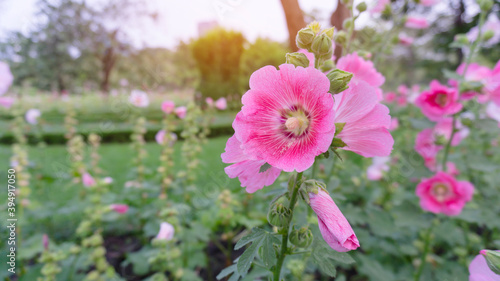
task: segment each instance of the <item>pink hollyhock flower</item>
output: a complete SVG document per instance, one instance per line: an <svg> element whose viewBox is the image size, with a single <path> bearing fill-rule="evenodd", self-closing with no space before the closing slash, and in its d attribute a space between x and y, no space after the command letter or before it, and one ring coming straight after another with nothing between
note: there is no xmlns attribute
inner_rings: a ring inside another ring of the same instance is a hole
<svg viewBox="0 0 500 281"><path fill-rule="evenodd" d="M389 92L385 94L384 100L388 103L393 103L397 98L397 97L396 93L392 92Z"/></svg>
<svg viewBox="0 0 500 281"><path fill-rule="evenodd" d="M425 129L417 134L416 141L414 149L425 159L423 160L428 160L430 165L435 160L434 158L443 147L440 145L436 145L436 140L435 135L433 129L429 128Z"/></svg>
<svg viewBox="0 0 500 281"><path fill-rule="evenodd" d="M361 57L355 52L340 58L337 63L337 68L341 70L347 71L352 73L353 77L348 85L350 86L358 81L363 81L367 83L376 89L376 93L380 101L383 99L383 95L382 91L380 87L385 81L385 77L374 68L373 62L365 60Z"/></svg>
<svg viewBox="0 0 500 281"><path fill-rule="evenodd" d="M466 181L458 181L452 176L444 172L439 172L431 178L422 180L417 186L416 191L416 195L420 197L420 204L422 209L435 213L442 213L449 216L454 216L460 214L460 213L467 202L471 200L474 192L474 186L470 183Z"/></svg>
<svg viewBox="0 0 500 281"><path fill-rule="evenodd" d="M487 116L499 122L499 128L500 126L500 106L499 106L492 102L491 102L487 105L486 110L486 112Z"/></svg>
<svg viewBox="0 0 500 281"><path fill-rule="evenodd" d="M402 95L397 98L397 105L401 107L403 107L407 105L408 103L407 97Z"/></svg>
<svg viewBox="0 0 500 281"><path fill-rule="evenodd" d="M487 41L483 43L487 47L491 47L495 45L500 42L500 21L496 16L496 15L492 13L488 18L488 19L485 23L482 28L482 34L486 33L485 32L489 31L493 32L494 36ZM467 38L471 41L476 41L479 33L479 30L477 26L470 29L470 30L467 34Z"/></svg>
<svg viewBox="0 0 500 281"><path fill-rule="evenodd" d="M335 132L333 102L333 97L328 92L330 83L327 77L317 69L296 67L290 64L282 64L277 71L273 66L266 66L253 73L250 79L250 90L245 93L242 98L243 107L234 120L233 126L237 140L241 143L240 147L250 160L262 160L279 169L289 172L294 170L301 172L307 169L313 164L315 157L327 151L331 144Z"/></svg>
<svg viewBox="0 0 500 281"><path fill-rule="evenodd" d="M111 184L113 182L113 178L109 177L105 177L103 180L103 183L106 184Z"/></svg>
<svg viewBox="0 0 500 281"><path fill-rule="evenodd" d="M427 156L429 157L424 157L424 164L430 171L435 172L438 170L436 159L436 156Z"/></svg>
<svg viewBox="0 0 500 281"><path fill-rule="evenodd" d="M179 117L177 118L184 119L186 116L187 112L187 108L185 106L181 106L174 109L176 110L174 110L175 114Z"/></svg>
<svg viewBox="0 0 500 281"><path fill-rule="evenodd" d="M382 13L385 9L387 5L390 5L390 0L378 0L376 4L373 8L370 9L370 14L377 14Z"/></svg>
<svg viewBox="0 0 500 281"><path fill-rule="evenodd" d="M488 265L484 256L484 250L481 250L479 255L476 256L472 261L469 266L469 281L500 281L500 275L498 275L491 270Z"/></svg>
<svg viewBox="0 0 500 281"><path fill-rule="evenodd" d="M421 108L423 114L428 118L433 121L437 121L446 116L456 113L462 109L462 105L458 101L459 94L457 90L452 88L449 88L440 84L438 81L434 80L430 84L430 89L421 93L415 101L415 105Z"/></svg>
<svg viewBox="0 0 500 281"><path fill-rule="evenodd" d="M444 137L446 141L449 141L453 130L453 118L444 118L439 121L434 128L433 132L436 136L440 136ZM452 146L457 146L461 141L463 139L469 135L469 129L461 124L460 120L456 120L456 124L455 125L458 132L455 133L453 139L451 143Z"/></svg>
<svg viewBox="0 0 500 281"><path fill-rule="evenodd" d="M111 204L110 207L112 210L120 214L124 214L128 211L129 207L128 205L124 204Z"/></svg>
<svg viewBox="0 0 500 281"><path fill-rule="evenodd" d="M175 108L175 103L172 101L164 101L161 106L161 108L164 113L169 114L173 112Z"/></svg>
<svg viewBox="0 0 500 281"><path fill-rule="evenodd" d="M156 142L161 145L165 144L166 138L165 140L166 134L165 130L159 130L155 136L155 138ZM171 133L170 136L170 141L169 145L172 146L177 140L177 136L175 133Z"/></svg>
<svg viewBox="0 0 500 281"><path fill-rule="evenodd" d="M159 232L156 237L156 239L160 240L164 240L168 241L173 239L175 230L174 231L174 227L170 224L166 222L162 222L164 223L161 223Z"/></svg>
<svg viewBox="0 0 500 281"><path fill-rule="evenodd" d="M148 96L145 92L138 90L133 90L129 98L130 103L137 107L142 107L140 108L147 107L149 104L149 100Z"/></svg>
<svg viewBox="0 0 500 281"><path fill-rule="evenodd" d="M225 151L221 156L223 163L235 163L225 168L226 174L231 178L239 178L242 187L246 187L247 193L252 193L263 188L265 186L273 184L280 174L281 170L272 166L267 170L263 172L260 172L261 167L266 163L264 160L252 160L245 154L241 148L241 144L234 134L228 141L226 145Z"/></svg>
<svg viewBox="0 0 500 281"><path fill-rule="evenodd" d="M393 147L394 141L388 130L391 123L391 118L389 114L389 110L386 106L379 103L375 88L362 81L357 81L354 83L350 82L350 86L347 90L335 95L335 104L334 106L336 123L345 123L343 130L335 137L341 139L347 146L341 149L352 151L365 157L384 156L388 156L391 152Z"/></svg>
<svg viewBox="0 0 500 281"><path fill-rule="evenodd" d="M492 101L497 105L500 106L500 62L499 60L492 71L491 70L491 75L486 80L484 89L487 94L491 100Z"/></svg>
<svg viewBox="0 0 500 281"><path fill-rule="evenodd" d="M380 180L383 176L383 172L385 172L389 171L389 167L387 164L391 158L387 157L373 157L372 160L372 165L368 167L367 172L367 177L369 180L376 181Z"/></svg>
<svg viewBox="0 0 500 281"><path fill-rule="evenodd" d="M205 100L207 104L209 107L213 107L214 106L214 102L212 98L211 97L207 97Z"/></svg>
<svg viewBox="0 0 500 281"><path fill-rule="evenodd" d="M317 194L311 192L309 193L310 205L318 217L318 223L320 231L324 239L331 248L339 252L345 252L357 249L360 245L356 236L349 223L332 199L327 192L320 188L319 188Z"/></svg>
<svg viewBox="0 0 500 281"><path fill-rule="evenodd" d="M4 62L0 61L0 95L2 95L7 92L12 83L14 78L10 70L10 68L8 64Z"/></svg>
<svg viewBox="0 0 500 281"><path fill-rule="evenodd" d="M227 102L225 98L223 97L221 98L219 98L215 103L215 107L220 110L225 110L227 107Z"/></svg>
<svg viewBox="0 0 500 281"><path fill-rule="evenodd" d="M84 173L82 176L82 181L84 186L87 187L91 187L95 185L96 183L95 179L88 173Z"/></svg>
<svg viewBox="0 0 500 281"><path fill-rule="evenodd" d="M41 115L41 114L40 110L36 109L30 109L26 112L25 116L25 120L30 124L34 125L38 123L38 119Z"/></svg>
<svg viewBox="0 0 500 281"><path fill-rule="evenodd" d="M437 3L439 1L437 0L420 0L420 3L421 5L426 7L431 6Z"/></svg>
<svg viewBox="0 0 500 281"><path fill-rule="evenodd" d="M403 85L399 85L397 88L397 90L400 94L405 96L408 95L409 91L408 87L406 85L402 84Z"/></svg>
<svg viewBox="0 0 500 281"><path fill-rule="evenodd" d="M450 175L453 176L457 176L461 173L460 172L456 167L456 165L452 162L447 162L446 166L447 170L446 172Z"/></svg>
<svg viewBox="0 0 500 281"><path fill-rule="evenodd" d="M465 80L468 81L481 82L482 84L486 84L486 82L492 75L492 71L488 68L480 65L476 63L471 63L468 67L466 72L464 76ZM461 93L460 98L463 100L468 100L472 98L478 94L478 93L471 91ZM456 73L463 76L465 69L465 65L463 62L457 69ZM458 81L452 79L448 80L450 85L458 89Z"/></svg>
<svg viewBox="0 0 500 281"><path fill-rule="evenodd" d="M394 118L396 117L392 118L391 117L391 122L389 128L390 131L396 130L399 126L399 122L398 118Z"/></svg>
<svg viewBox="0 0 500 281"><path fill-rule="evenodd" d="M15 100L14 98L10 97L0 97L0 106L5 107L3 108L9 109L13 104Z"/></svg>
<svg viewBox="0 0 500 281"><path fill-rule="evenodd" d="M412 29L424 29L429 27L429 23L427 22L426 18L420 17L411 16L409 17L408 17L405 23L405 27Z"/></svg>
<svg viewBox="0 0 500 281"><path fill-rule="evenodd" d="M413 43L414 42L414 38L408 36L404 34L400 34L399 37L399 43L402 45L407 46L411 46Z"/></svg>

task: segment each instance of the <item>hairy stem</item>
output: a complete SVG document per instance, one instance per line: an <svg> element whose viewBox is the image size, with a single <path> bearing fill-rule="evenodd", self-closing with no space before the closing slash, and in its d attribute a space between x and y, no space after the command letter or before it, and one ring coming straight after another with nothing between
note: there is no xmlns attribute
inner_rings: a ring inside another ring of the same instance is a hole
<svg viewBox="0 0 500 281"><path fill-rule="evenodd" d="M424 250L421 256L420 263L420 264L414 278L414 281L419 281L425 265L427 256L430 250L430 243L433 225L431 225L428 229L425 237L424 246Z"/></svg>

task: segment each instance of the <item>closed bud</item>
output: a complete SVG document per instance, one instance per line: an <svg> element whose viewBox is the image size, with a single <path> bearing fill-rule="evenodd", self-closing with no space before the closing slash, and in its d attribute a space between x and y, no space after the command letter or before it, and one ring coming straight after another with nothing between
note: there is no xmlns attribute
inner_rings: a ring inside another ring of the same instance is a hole
<svg viewBox="0 0 500 281"><path fill-rule="evenodd" d="M327 72L333 69L335 65L334 64L333 60L327 60L321 65L320 70L323 72Z"/></svg>
<svg viewBox="0 0 500 281"><path fill-rule="evenodd" d="M478 5L479 5L482 12L490 12L491 9L493 5L493 1L491 0L477 0Z"/></svg>
<svg viewBox="0 0 500 281"><path fill-rule="evenodd" d="M493 30L487 30L483 33L482 38L482 40L485 41L487 41L491 39L494 35L495 34Z"/></svg>
<svg viewBox="0 0 500 281"><path fill-rule="evenodd" d="M353 23L353 18L348 18L344 20L342 26L343 24L343 28L346 30L350 29L352 27Z"/></svg>
<svg viewBox="0 0 500 281"><path fill-rule="evenodd" d="M316 21L313 22L308 25L307 24L307 28L311 29L315 34L319 33L321 29L321 25Z"/></svg>
<svg viewBox="0 0 500 281"><path fill-rule="evenodd" d="M465 45L469 44L469 40L466 35L467 34L457 34L454 39L454 41L461 45Z"/></svg>
<svg viewBox="0 0 500 281"><path fill-rule="evenodd" d="M302 49L310 49L312 43L315 38L316 34L311 28L307 27L302 29L297 33L296 40L297 47L301 48Z"/></svg>
<svg viewBox="0 0 500 281"><path fill-rule="evenodd" d="M307 193L311 193L318 194L319 190L322 189L326 192L326 185L322 182L312 179L310 180L308 180L303 183L302 184L300 188L305 192Z"/></svg>
<svg viewBox="0 0 500 281"><path fill-rule="evenodd" d="M480 254L484 256L486 260L488 266L495 274L500 275L500 252L498 251L486 250L482 250L481 249Z"/></svg>
<svg viewBox="0 0 500 281"><path fill-rule="evenodd" d="M345 45L347 39L347 35L345 31L341 30L334 35L334 41L339 45Z"/></svg>
<svg viewBox="0 0 500 281"><path fill-rule="evenodd" d="M335 69L333 70L327 74L327 77L330 81L330 90L329 92L333 94L337 94L347 89L348 88L348 84L352 78L354 74L339 69Z"/></svg>
<svg viewBox="0 0 500 281"><path fill-rule="evenodd" d="M294 229L291 231L290 236L290 242L294 245L301 248L307 248L312 243L313 239L313 235L310 229L306 227L303 227L299 229L298 230Z"/></svg>
<svg viewBox="0 0 500 281"><path fill-rule="evenodd" d="M363 2L359 3L356 7L356 8L360 13L365 11L367 10L367 6L365 2Z"/></svg>
<svg viewBox="0 0 500 281"><path fill-rule="evenodd" d="M279 227L283 227L288 225L291 219L292 213L292 211L281 203L277 201L277 202L273 203L270 208L267 217L269 223L274 226Z"/></svg>
<svg viewBox="0 0 500 281"><path fill-rule="evenodd" d="M333 27L323 30L322 34L324 34L330 38L330 40L333 40L334 32L334 27Z"/></svg>
<svg viewBox="0 0 500 281"><path fill-rule="evenodd" d="M286 56L286 63L288 64L292 64L297 67L304 67L304 68L308 67L310 63L306 55L303 53L295 52L297 53L287 53Z"/></svg>
<svg viewBox="0 0 500 281"><path fill-rule="evenodd" d="M329 54L333 51L332 47L333 47L332 41L326 34L322 34L314 38L313 43L312 41L311 49L314 54L318 56L324 56Z"/></svg>

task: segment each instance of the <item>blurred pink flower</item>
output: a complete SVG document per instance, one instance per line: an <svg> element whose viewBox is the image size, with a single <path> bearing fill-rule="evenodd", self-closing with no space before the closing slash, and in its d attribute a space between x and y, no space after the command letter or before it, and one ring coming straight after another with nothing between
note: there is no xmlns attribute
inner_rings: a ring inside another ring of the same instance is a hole
<svg viewBox="0 0 500 281"><path fill-rule="evenodd" d="M430 156L424 157L424 164L430 171L435 172L438 170L436 159L436 155L432 156Z"/></svg>
<svg viewBox="0 0 500 281"><path fill-rule="evenodd" d="M294 170L301 172L309 168L313 163L316 157L329 149L335 132L333 102L333 97L328 92L330 83L326 75L314 68L295 67L290 64L282 64L277 71L274 66L266 66L254 72L250 78L250 90L245 93L242 98L243 107L234 120L233 125L236 137L244 154L251 160L262 160L279 169L289 172Z"/></svg>
<svg viewBox="0 0 500 281"><path fill-rule="evenodd" d="M467 202L471 200L474 192L474 186L470 183L466 181L458 181L452 176L444 172L440 171L432 177L427 179L423 179L417 186L416 191L416 195L420 197L420 204L422 209L435 213L442 213L449 216L454 216L460 214L460 213Z"/></svg>
<svg viewBox="0 0 500 281"><path fill-rule="evenodd" d="M397 105L401 107L403 107L407 105L408 103L407 97L403 95L400 95L397 99Z"/></svg>
<svg viewBox="0 0 500 281"><path fill-rule="evenodd" d="M494 120L496 120L498 123L499 128L500 126L500 106L492 102L491 102L487 105L486 110L486 112L487 116Z"/></svg>
<svg viewBox="0 0 500 281"><path fill-rule="evenodd" d="M173 112L175 108L175 103L172 101L164 101L161 106L161 108L164 113L169 114Z"/></svg>
<svg viewBox="0 0 500 281"><path fill-rule="evenodd" d="M397 92L404 96L408 95L409 91L408 87L406 85L402 84L397 87Z"/></svg>
<svg viewBox="0 0 500 281"><path fill-rule="evenodd" d="M449 118L444 118L438 121L433 130L434 136L443 136L448 142L450 138L453 130L453 120L450 116ZM469 133L469 129L461 124L460 120L456 120L455 128L459 131L454 134L453 139L451 143L452 146L457 146L461 141L463 139L467 137Z"/></svg>
<svg viewBox="0 0 500 281"><path fill-rule="evenodd" d="M129 208L129 206L125 204L111 204L110 207L112 210L120 214L123 214L127 212Z"/></svg>
<svg viewBox="0 0 500 281"><path fill-rule="evenodd" d="M392 119L391 117L391 122L389 128L390 131L396 130L399 126L399 122L398 118L393 117Z"/></svg>
<svg viewBox="0 0 500 281"><path fill-rule="evenodd" d="M96 183L95 179L88 173L84 173L82 176L82 181L84 186L87 187L91 187L95 185Z"/></svg>
<svg viewBox="0 0 500 281"><path fill-rule="evenodd" d="M137 107L142 107L140 108L147 107L149 104L149 100L148 96L145 92L138 90L133 90L130 95L129 100L129 102L133 105Z"/></svg>
<svg viewBox="0 0 500 281"><path fill-rule="evenodd" d="M491 76L486 79L484 89L490 99L498 106L500 106L500 60L499 60L491 72Z"/></svg>
<svg viewBox="0 0 500 281"><path fill-rule="evenodd" d="M214 102L212 98L211 97L207 97L205 100L207 104L209 107L213 107L214 106Z"/></svg>
<svg viewBox="0 0 500 281"><path fill-rule="evenodd" d="M388 103L393 103L397 98L397 94L394 92L388 92L385 94L384 101Z"/></svg>
<svg viewBox="0 0 500 281"><path fill-rule="evenodd" d="M157 143L161 145L165 144L165 138L166 134L165 130L159 130L155 136L155 139ZM171 133L170 136L170 141L169 145L172 146L177 140L177 136L175 133Z"/></svg>
<svg viewBox="0 0 500 281"><path fill-rule="evenodd" d="M488 18L488 19L484 24L482 28L482 34L483 34L488 31L489 31L493 32L493 36L487 41L483 43L487 47L491 47L495 45L500 42L500 21L494 13L491 13ZM479 31L478 26L474 26L476 27L471 28L467 34L467 38L471 41L476 41L477 37L478 37Z"/></svg>
<svg viewBox="0 0 500 281"><path fill-rule="evenodd" d="M370 14L377 14L382 13L385 9L386 5L390 5L390 0L378 0L375 6L369 10Z"/></svg>
<svg viewBox="0 0 500 281"><path fill-rule="evenodd" d="M427 161L433 162L435 157L439 151L444 147L436 144L436 140L435 135L433 129L429 128L425 129L417 134L416 141L414 149Z"/></svg>
<svg viewBox="0 0 500 281"><path fill-rule="evenodd" d="M221 156L223 163L235 163L225 168L226 174L231 178L238 177L242 187L246 187L247 193L252 193L263 188L265 186L273 184L280 174L281 170L272 166L264 172L260 172L261 167L266 163L264 160L251 160L248 156L244 154L241 148L241 144L234 135L227 141L225 151Z"/></svg>
<svg viewBox="0 0 500 281"><path fill-rule="evenodd" d="M162 222L164 223L161 223L159 232L156 237L156 239L161 240L166 240L168 241L173 239L175 230L174 231L174 227L170 224L166 222Z"/></svg>
<svg viewBox="0 0 500 281"><path fill-rule="evenodd" d="M310 205L318 217L318 223L320 231L324 239L331 248L339 252L345 252L357 249L360 245L358 240L354 232L349 223L327 192L320 188L319 188L317 194L313 193L309 193Z"/></svg>
<svg viewBox="0 0 500 281"><path fill-rule="evenodd" d="M187 112L187 108L185 106L181 106L174 109L176 110L174 110L175 114L179 117L177 118L184 119L186 116Z"/></svg>
<svg viewBox="0 0 500 281"><path fill-rule="evenodd" d="M0 96L7 92L7 91L11 85L14 79L14 78L10 70L10 68L8 64L4 62L0 61Z"/></svg>
<svg viewBox="0 0 500 281"><path fill-rule="evenodd" d="M350 86L347 90L335 95L335 103L334 107L335 113L335 123L345 123L343 130L335 137L341 139L347 146L341 149L352 151L365 157L383 156L387 156L391 153L394 142L393 138L388 130L391 123L391 118L389 114L389 110L386 106L379 103L375 88L362 81L350 82Z"/></svg>
<svg viewBox="0 0 500 281"><path fill-rule="evenodd" d="M412 29L424 29L429 27L429 23L427 22L426 18L413 16L409 16L406 21L405 23L405 27Z"/></svg>
<svg viewBox="0 0 500 281"><path fill-rule="evenodd" d="M498 275L491 270L488 265L484 256L483 255L483 251L485 250L481 250L479 255L476 256L469 265L469 281L500 281L500 275Z"/></svg>
<svg viewBox="0 0 500 281"><path fill-rule="evenodd" d="M385 172L389 171L389 167L387 164L391 158L387 157L373 157L372 160L372 165L368 167L367 172L367 177L369 180L376 181L380 180L383 176L383 172Z"/></svg>
<svg viewBox="0 0 500 281"><path fill-rule="evenodd" d="M408 36L404 34L400 34L399 37L399 43L402 45L407 46L411 46L413 43L414 42L414 38Z"/></svg>
<svg viewBox="0 0 500 281"><path fill-rule="evenodd" d="M488 79L492 76L492 70L486 67L480 65L476 63L470 63L464 76L466 81L480 82L484 85ZM460 98L462 100L469 100L478 94L480 94L472 91L469 91L461 93ZM456 73L463 76L465 68L465 63L462 63L457 69ZM458 81L451 79L447 82L458 91Z"/></svg>
<svg viewBox="0 0 500 281"><path fill-rule="evenodd" d="M111 184L113 182L113 178L109 177L105 177L103 180L103 183L106 184Z"/></svg>
<svg viewBox="0 0 500 281"><path fill-rule="evenodd" d="M456 167L456 165L452 162L447 162L446 166L447 170L446 172L450 175L453 176L457 176L461 173L460 172Z"/></svg>
<svg viewBox="0 0 500 281"><path fill-rule="evenodd" d="M38 119L41 115L41 114L40 110L36 109L30 109L26 111L25 117L26 121L30 124L34 125L38 123Z"/></svg>
<svg viewBox="0 0 500 281"><path fill-rule="evenodd" d="M420 3L421 5L426 7L431 6L437 3L439 1L437 0L420 0Z"/></svg>
<svg viewBox="0 0 500 281"><path fill-rule="evenodd" d="M383 99L382 89L379 87L386 81L383 75L377 71L373 63L373 62L365 60L361 57L355 52L340 58L337 63L337 68L341 70L347 71L353 73L353 77L348 85L350 86L358 81L363 81L367 83L374 88L379 101Z"/></svg>
<svg viewBox="0 0 500 281"><path fill-rule="evenodd" d="M456 89L445 87L447 86L441 85L438 81L434 80L430 84L430 89L421 93L415 101L415 105L421 109L423 114L428 118L433 121L437 121L446 116L456 113L462 109L462 105L458 101L458 92Z"/></svg>
<svg viewBox="0 0 500 281"><path fill-rule="evenodd" d="M225 98L223 97L221 98L219 98L215 103L215 107L220 110L225 110L227 107L227 102Z"/></svg>
<svg viewBox="0 0 500 281"><path fill-rule="evenodd" d="M0 106L5 107L3 108L9 109L13 104L15 100L15 99L11 97L1 97L0 95Z"/></svg>

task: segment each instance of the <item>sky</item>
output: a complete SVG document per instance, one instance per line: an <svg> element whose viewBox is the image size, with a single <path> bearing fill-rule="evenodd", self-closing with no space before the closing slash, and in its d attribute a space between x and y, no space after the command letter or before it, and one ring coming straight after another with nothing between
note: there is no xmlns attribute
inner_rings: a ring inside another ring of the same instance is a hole
<svg viewBox="0 0 500 281"><path fill-rule="evenodd" d="M285 41L288 37L286 22L280 0L146 0L149 10L158 12L159 16L157 21L147 20L131 20L125 28L127 36L136 47L164 47L171 48L176 46L181 39L185 41L198 36L198 23L206 21L217 21L221 26L243 32L246 38L253 42L257 37L265 37L279 41ZM4 38L9 31L28 31L36 22L35 15L37 11L36 0L0 0L0 38ZM336 7L336 0L299 0L301 8L307 13L314 12L321 23L327 25L331 14ZM96 3L103 0L88 0L89 3Z"/></svg>

